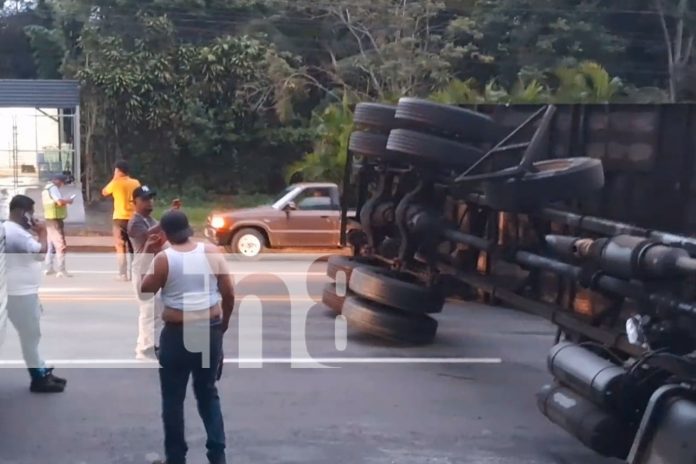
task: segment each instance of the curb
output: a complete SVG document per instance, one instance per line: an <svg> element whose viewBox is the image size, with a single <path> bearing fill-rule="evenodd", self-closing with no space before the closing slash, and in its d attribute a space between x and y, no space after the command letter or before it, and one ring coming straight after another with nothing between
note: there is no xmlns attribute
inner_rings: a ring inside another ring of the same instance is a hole
<svg viewBox="0 0 696 464"><path fill-rule="evenodd" d="M327 260L330 255L351 255L351 248L347 247L345 248L291 248L268 250L258 259L261 261L271 261L280 260L282 261L307 259L307 255L317 256L319 260ZM68 253L111 253L115 254L115 249L111 237L72 237L68 236L66 239ZM206 242L208 241L203 237L193 237L199 240Z"/></svg>

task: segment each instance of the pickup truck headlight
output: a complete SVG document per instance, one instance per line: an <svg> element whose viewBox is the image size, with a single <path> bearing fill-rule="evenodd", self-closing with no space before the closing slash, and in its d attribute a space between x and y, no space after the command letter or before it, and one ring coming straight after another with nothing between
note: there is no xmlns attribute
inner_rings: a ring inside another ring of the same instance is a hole
<svg viewBox="0 0 696 464"><path fill-rule="evenodd" d="M223 217L219 216L213 216L211 219L210 224L212 228L217 229L221 229L225 227L226 223L225 219Z"/></svg>

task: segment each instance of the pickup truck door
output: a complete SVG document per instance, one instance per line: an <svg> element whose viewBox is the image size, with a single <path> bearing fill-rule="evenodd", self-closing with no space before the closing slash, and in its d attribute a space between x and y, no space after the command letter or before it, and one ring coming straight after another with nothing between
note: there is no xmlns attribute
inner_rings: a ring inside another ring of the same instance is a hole
<svg viewBox="0 0 696 464"><path fill-rule="evenodd" d="M294 247L314 247L337 246L340 234L340 210L337 200L337 189L324 187L307 187L299 192L291 202L295 208L287 211L281 246Z"/></svg>

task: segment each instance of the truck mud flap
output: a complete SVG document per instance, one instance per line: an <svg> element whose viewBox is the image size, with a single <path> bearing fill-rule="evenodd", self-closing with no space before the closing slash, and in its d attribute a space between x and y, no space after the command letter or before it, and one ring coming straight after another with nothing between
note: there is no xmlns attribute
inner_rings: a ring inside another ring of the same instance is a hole
<svg viewBox="0 0 696 464"><path fill-rule="evenodd" d="M696 396L693 391L678 385L664 386L656 392L651 399L642 421L640 428L628 458L628 464L691 464L696 463Z"/></svg>

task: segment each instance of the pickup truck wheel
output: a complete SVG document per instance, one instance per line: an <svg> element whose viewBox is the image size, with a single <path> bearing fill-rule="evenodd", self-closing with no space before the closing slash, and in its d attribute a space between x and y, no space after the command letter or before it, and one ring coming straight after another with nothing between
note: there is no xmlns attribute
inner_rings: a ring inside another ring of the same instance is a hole
<svg viewBox="0 0 696 464"><path fill-rule="evenodd" d="M350 282L352 272L357 267L369 265L376 265L380 262L374 258L362 256L352 257L338 255L334 255L329 257L327 265L327 276L336 281L340 273L343 273L346 284Z"/></svg>
<svg viewBox="0 0 696 464"><path fill-rule="evenodd" d="M441 312L444 305L444 298L440 292L421 285L415 277L409 274L396 272L375 267L363 267L353 269L349 283L349 288L357 295L372 301L413 314L428 314Z"/></svg>
<svg viewBox="0 0 696 464"><path fill-rule="evenodd" d="M342 312L343 305L346 299L350 295L350 291L346 291L344 295L339 295L336 283L329 283L325 285L322 295L322 303L330 309L339 316Z"/></svg>
<svg viewBox="0 0 696 464"><path fill-rule="evenodd" d="M231 241L230 251L241 258L246 259L253 259L258 258L263 251L266 245L265 237L258 230L248 228L246 229L242 229L235 233Z"/></svg>
<svg viewBox="0 0 696 464"><path fill-rule="evenodd" d="M395 121L396 106L392 105L375 103L358 103L355 108L353 115L353 124L358 128L369 129L375 129L381 132L388 133L391 129L395 128L396 120Z"/></svg>
<svg viewBox="0 0 696 464"><path fill-rule="evenodd" d="M390 133L387 144L387 150L405 155L402 159L406 158L412 162L435 165L442 165L463 168L471 166L484 155L483 151L473 146L425 133L404 129L395 129Z"/></svg>
<svg viewBox="0 0 696 464"><path fill-rule="evenodd" d="M513 212L529 211L543 207L549 202L576 199L600 190L604 184L604 175L602 163L599 159L585 158L569 158L540 161L533 164L533 172L529 172L520 178L513 178L500 181L488 181L483 186L487 204L495 209Z"/></svg>
<svg viewBox="0 0 696 464"><path fill-rule="evenodd" d="M445 105L416 98L404 97L399 100L395 116L399 127L410 127L439 134L456 136L471 142L498 142L506 135L504 128L493 121L490 117L478 112L451 105Z"/></svg>
<svg viewBox="0 0 696 464"><path fill-rule="evenodd" d="M426 315L417 315L404 312L355 297L347 297L343 305L342 313L350 327L368 334L397 343L409 345L422 345L432 343L436 335L438 324L436 320Z"/></svg>

